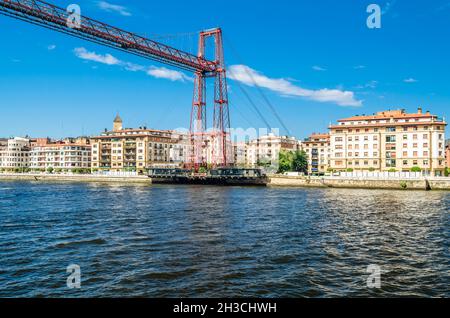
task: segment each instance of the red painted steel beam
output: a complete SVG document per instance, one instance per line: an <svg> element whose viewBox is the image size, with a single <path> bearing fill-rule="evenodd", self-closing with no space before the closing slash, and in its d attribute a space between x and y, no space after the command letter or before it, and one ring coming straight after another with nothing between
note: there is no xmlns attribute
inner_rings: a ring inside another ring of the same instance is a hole
<svg viewBox="0 0 450 318"><path fill-rule="evenodd" d="M218 66L216 62L206 60L201 56L197 56L174 48L138 35L109 25L81 15L80 25L76 28L69 27L67 22L70 14L64 9L40 0L0 0L0 14L8 16L45 27L50 29L121 50L146 58L179 67L180 68L209 75L214 74L217 70Z"/></svg>

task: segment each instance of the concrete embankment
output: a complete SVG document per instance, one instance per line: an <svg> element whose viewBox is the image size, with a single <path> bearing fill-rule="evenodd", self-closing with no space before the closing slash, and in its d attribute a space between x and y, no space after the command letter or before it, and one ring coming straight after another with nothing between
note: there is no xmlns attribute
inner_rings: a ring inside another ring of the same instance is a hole
<svg viewBox="0 0 450 318"><path fill-rule="evenodd" d="M427 179L423 178L417 179L373 179L367 178L361 179L353 178L327 177L294 177L273 175L275 176L270 176L269 186L280 187L301 187L324 188L344 188L367 189L392 189L415 190L450 190L450 178L433 178Z"/></svg>
<svg viewBox="0 0 450 318"><path fill-rule="evenodd" d="M151 184L151 179L145 176L113 176L91 175L68 175L46 174L0 174L0 181L24 181L47 182L88 182L111 183L130 183Z"/></svg>

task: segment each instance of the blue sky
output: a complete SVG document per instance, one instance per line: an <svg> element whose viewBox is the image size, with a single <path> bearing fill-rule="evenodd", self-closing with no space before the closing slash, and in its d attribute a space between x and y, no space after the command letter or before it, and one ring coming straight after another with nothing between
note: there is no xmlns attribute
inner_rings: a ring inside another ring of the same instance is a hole
<svg viewBox="0 0 450 318"><path fill-rule="evenodd" d="M344 117L390 109L403 108L413 112L420 106L446 118L449 113L450 97L450 1L393 1L287 1L224 1L204 2L204 6L187 1L173 0L169 2L111 0L105 1L83 0L78 2L84 15L142 35L159 38L163 35L183 34L177 37L162 37L161 41L185 50L195 50L196 44L195 31L220 26L224 30L226 63L233 73L229 82L232 126L264 128L264 124L244 97L236 83L240 80L272 127L282 127L246 76L251 73L261 86L262 90L294 136L302 139L313 132L325 131L328 124ZM98 134L105 128L110 128L116 113L120 113L127 127L147 126L158 129L188 128L193 88L191 75L163 65L8 18L0 15L1 42L0 59L0 137L22 135L59 137ZM382 29L368 29L366 7L371 3L377 3L383 8ZM64 8L74 1L52 1Z"/></svg>

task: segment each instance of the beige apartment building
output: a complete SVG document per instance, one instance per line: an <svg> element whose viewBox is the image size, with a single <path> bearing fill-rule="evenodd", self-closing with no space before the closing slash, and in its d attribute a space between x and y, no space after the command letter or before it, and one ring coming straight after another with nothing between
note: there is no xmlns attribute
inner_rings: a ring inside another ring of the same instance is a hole
<svg viewBox="0 0 450 318"><path fill-rule="evenodd" d="M151 166L174 166L179 165L186 161L187 153L189 145L187 135L171 131L166 131L147 129L145 126L138 129L131 129L123 128L122 119L117 115L113 124L113 130L105 132L99 136L91 138L92 150L92 171L111 171L115 172L124 171L136 171L143 174L147 168Z"/></svg>
<svg viewBox="0 0 450 318"><path fill-rule="evenodd" d="M325 174L329 170L330 166L330 135L326 133L314 133L309 137L302 142L302 149L306 152L308 159L308 174Z"/></svg>
<svg viewBox="0 0 450 318"><path fill-rule="evenodd" d="M393 110L380 112L369 116L359 116L338 120L338 124L330 126L330 165L333 170L340 171L352 170L357 171L395 171L406 172L418 166L423 172L439 176L444 174L445 164L445 133L446 121L428 112L423 112L420 107L416 113L408 113L404 110Z"/></svg>
<svg viewBox="0 0 450 318"><path fill-rule="evenodd" d="M247 166L254 167L261 163L266 163L271 165L275 165L278 163L279 157L280 152L284 150L287 151L296 151L301 149L301 144L298 140L293 137L279 136L274 135L276 134L271 134L252 140L246 144L246 151L244 154ZM236 159L242 161L242 150L237 149L241 155L241 157Z"/></svg>

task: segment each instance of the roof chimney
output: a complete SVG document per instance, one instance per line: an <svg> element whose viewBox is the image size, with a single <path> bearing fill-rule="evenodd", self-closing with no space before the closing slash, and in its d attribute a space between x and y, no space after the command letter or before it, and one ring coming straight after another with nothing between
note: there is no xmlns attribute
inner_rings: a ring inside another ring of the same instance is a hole
<svg viewBox="0 0 450 318"><path fill-rule="evenodd" d="M422 114L423 112L422 108L420 106L418 109L418 114Z"/></svg>

